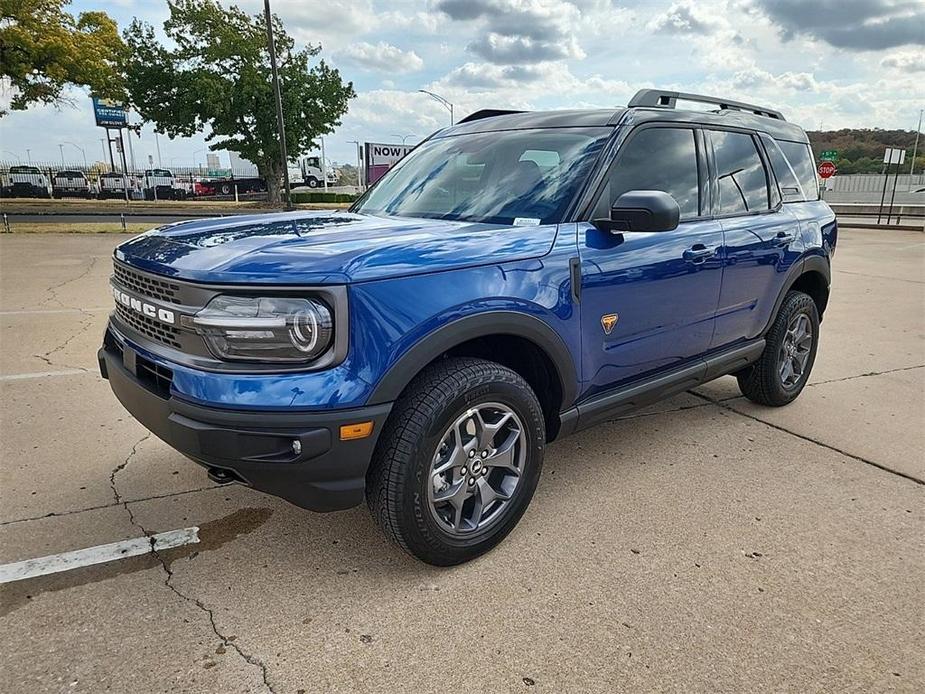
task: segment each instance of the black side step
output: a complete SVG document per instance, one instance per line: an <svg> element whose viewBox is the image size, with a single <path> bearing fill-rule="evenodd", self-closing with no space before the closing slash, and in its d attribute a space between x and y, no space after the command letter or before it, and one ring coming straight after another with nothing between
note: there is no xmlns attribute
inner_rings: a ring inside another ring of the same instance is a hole
<svg viewBox="0 0 925 694"><path fill-rule="evenodd" d="M623 386L579 403L572 409L559 415L562 426L560 437L623 415L727 374L736 372L759 358L764 349L765 340L761 338L744 345L709 356L683 368Z"/></svg>

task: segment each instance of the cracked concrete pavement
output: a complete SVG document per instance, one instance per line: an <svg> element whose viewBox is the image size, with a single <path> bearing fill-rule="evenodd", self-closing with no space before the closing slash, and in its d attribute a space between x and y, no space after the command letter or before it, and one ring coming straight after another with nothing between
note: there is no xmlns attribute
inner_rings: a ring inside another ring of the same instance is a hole
<svg viewBox="0 0 925 694"><path fill-rule="evenodd" d="M913 233L844 230L835 262L834 286L812 381L796 404L777 410L757 407L740 397L733 378L726 378L550 446L537 496L518 528L499 549L465 566L440 570L420 564L387 545L364 509L315 515L242 487L221 487L130 419L96 373L95 353L107 315L109 254L118 236L0 236L0 376L22 376L0 381L0 564L198 525L201 543L0 586L0 692L205 692L444 691L449 680L456 689L490 691L921 691L925 686L925 259L925 235Z"/></svg>

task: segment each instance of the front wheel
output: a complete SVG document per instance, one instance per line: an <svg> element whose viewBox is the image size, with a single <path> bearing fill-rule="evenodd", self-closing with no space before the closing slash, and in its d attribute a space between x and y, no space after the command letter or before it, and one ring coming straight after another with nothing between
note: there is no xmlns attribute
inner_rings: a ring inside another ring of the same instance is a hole
<svg viewBox="0 0 925 694"><path fill-rule="evenodd" d="M367 504L387 536L412 555L429 564L447 566L469 561L493 548L514 528L529 504L539 480L545 447L544 414L531 388L518 374L496 363L472 358L447 358L424 369L397 402L379 441L367 478Z"/></svg>
<svg viewBox="0 0 925 694"><path fill-rule="evenodd" d="M747 398L759 404L770 406L782 406L790 403L800 394L807 382L815 360L819 336L819 317L817 308L812 298L806 294L798 291L792 291L787 294L767 335L765 349L757 362L736 375L740 389Z"/></svg>

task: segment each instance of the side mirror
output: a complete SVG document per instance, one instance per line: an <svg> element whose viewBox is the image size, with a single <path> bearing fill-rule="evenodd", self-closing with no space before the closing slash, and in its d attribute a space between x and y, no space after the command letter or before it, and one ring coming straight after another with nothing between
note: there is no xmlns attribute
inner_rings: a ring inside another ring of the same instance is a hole
<svg viewBox="0 0 925 694"><path fill-rule="evenodd" d="M680 207L672 196L662 191L648 190L635 190L624 193L616 200L611 209L609 219L596 219L591 222L599 229L612 232L654 232L669 231L678 227L680 216Z"/></svg>

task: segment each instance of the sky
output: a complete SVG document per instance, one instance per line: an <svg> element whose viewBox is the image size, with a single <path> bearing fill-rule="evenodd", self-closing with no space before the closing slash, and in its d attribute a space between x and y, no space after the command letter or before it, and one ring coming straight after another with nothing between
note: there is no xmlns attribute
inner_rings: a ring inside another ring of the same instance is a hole
<svg viewBox="0 0 925 694"><path fill-rule="evenodd" d="M639 88L654 87L715 95L772 107L807 129L874 128L914 130L925 101L925 0L916 0L426 0L271 0L271 4L298 45L322 45L319 57L338 68L345 80L352 81L357 93L339 127L324 140L327 158L339 162L356 162L354 140L374 142L416 142L449 123L449 111L417 89L434 91L453 103L456 119L483 108L534 110L623 106ZM81 147L90 161L101 159L103 130L95 127L89 97L76 88L69 93L74 106L43 107L12 113L0 120L0 159L20 158L60 162L60 143L69 162L81 162ZM156 143L150 124L133 143L137 162L156 155L159 143L163 166L189 166L206 162L204 138L170 140L162 134ZM71 11L104 10L124 28L136 17L160 28L169 11L163 0L73 0ZM262 0L222 1L254 13L262 12Z"/></svg>

